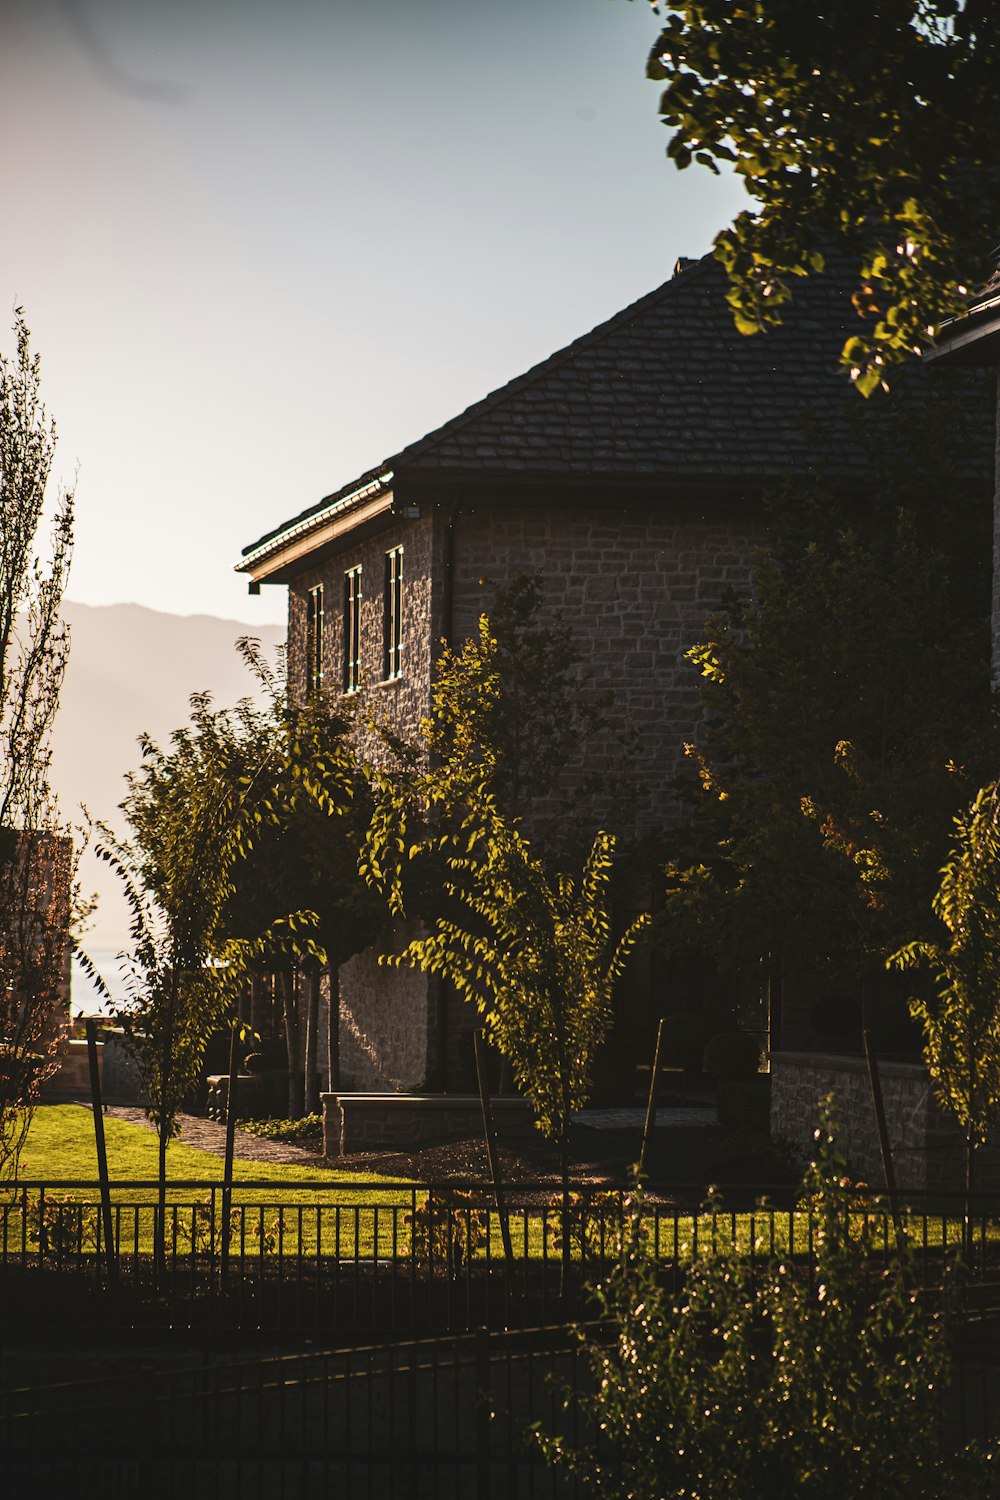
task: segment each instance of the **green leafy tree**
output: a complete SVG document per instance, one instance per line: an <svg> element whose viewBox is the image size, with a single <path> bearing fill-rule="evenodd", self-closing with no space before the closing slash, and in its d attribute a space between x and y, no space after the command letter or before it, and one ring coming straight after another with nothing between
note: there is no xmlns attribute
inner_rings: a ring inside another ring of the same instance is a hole
<svg viewBox="0 0 1000 1500"><path fill-rule="evenodd" d="M236 893L236 873L250 843L259 788L278 747L275 735L258 735L249 747L250 730L262 728L253 706L246 702L233 714L215 713L206 694L192 698L192 725L174 733L170 752L144 741L144 766L132 779L123 807L133 832L132 841L120 839L105 827L97 851L120 876L130 909L130 950L123 956L128 1002L117 1014L136 1060L159 1143L159 1206L156 1245L158 1261L164 1256L167 1150L183 1100L198 1083L208 1038L227 1019L236 1024L236 1004L254 969L280 952L294 959L317 954L313 913L286 914L252 937L234 935L225 918Z"/></svg>
<svg viewBox="0 0 1000 1500"><path fill-rule="evenodd" d="M0 1177L16 1171L20 1151L42 1083L57 1066L62 977L71 916L72 844L60 821L49 781L50 739L68 652L68 635L59 615L72 552L73 497L62 494L56 505L47 557L37 547L56 436L42 403L39 358L31 355L23 313L18 308L15 325L16 353L10 360L0 355Z"/></svg>
<svg viewBox="0 0 1000 1500"><path fill-rule="evenodd" d="M955 819L956 842L933 900L934 911L948 932L947 943L917 940L892 953L888 964L903 970L929 969L935 983L936 994L914 996L909 1004L924 1033L924 1055L940 1104L954 1116L966 1141L966 1189L969 1201L973 1192L976 1154L1000 1123L1000 788L995 781L979 792L966 812ZM971 1230L971 1200L966 1220Z"/></svg>
<svg viewBox="0 0 1000 1500"><path fill-rule="evenodd" d="M580 776L568 786L566 770L580 760L580 748L608 728L602 699L586 686L570 629L557 618L545 618L541 581L521 575L497 592L489 613L480 617L477 634L457 649L445 646L436 663L431 715L422 724L423 739L438 788L453 787L452 802L461 803L465 785L487 786L497 803L513 821L529 815L535 825L543 818L549 845L562 827L577 825L572 810L580 791Z"/></svg>
<svg viewBox="0 0 1000 1500"><path fill-rule="evenodd" d="M686 747L697 776L688 784L695 813L680 852L669 866L664 939L676 948L712 952L745 969L769 957L787 973L825 973L833 987L876 988L887 955L924 923L954 814L993 761L995 742L988 674L985 590L931 544L918 520L905 514L867 534L834 530L829 518L818 542L790 541L758 559L753 594L710 621L705 639L687 653L701 676L707 723L699 743Z"/></svg>
<svg viewBox="0 0 1000 1500"><path fill-rule="evenodd" d="M614 841L607 833L598 833L579 877L549 871L519 829L500 814L490 794L480 790L468 809L459 838L447 835L441 844L448 873L444 890L452 908L433 923L430 932L384 963L412 965L446 977L481 1012L487 1037L512 1066L515 1082L532 1103L538 1129L559 1145L564 1215L569 1223L569 1134L572 1118L589 1100L594 1058L612 1023L612 990L646 918L641 916L615 943L607 910ZM564 1234L564 1255L568 1260L570 1237Z"/></svg>
<svg viewBox="0 0 1000 1500"><path fill-rule="evenodd" d="M373 941L384 918L384 907L358 873L358 851L371 813L368 786L349 739L350 722L332 713L322 698L293 709L251 640L239 644L264 693L264 704L245 699L233 709L215 709L207 695L193 696L191 723L176 732L165 750L146 740L143 763L123 807L131 828L141 884L168 914L186 912L194 886L198 886L199 947L215 962L235 939L252 945L260 967L282 973L289 1068L289 1113L295 1119L315 1107L320 967L328 965L334 1006L338 965ZM305 1014L300 1014L303 987L297 980L299 954L289 940L288 917L309 912L313 927L305 964ZM224 834L208 846L195 814L208 790Z"/></svg>
<svg viewBox="0 0 1000 1500"><path fill-rule="evenodd" d="M979 1451L948 1441L942 1421L942 1402L951 1371L942 1317L919 1305L904 1253L888 1261L871 1219L852 1220L842 1164L825 1121L816 1159L802 1185L812 1224L813 1274L806 1276L791 1258L770 1260L763 1240L751 1256L713 1244L700 1250L687 1265L683 1293L673 1298L663 1290L647 1246L638 1203L625 1223L617 1268L598 1291L598 1307L611 1338L580 1336L592 1370L591 1394L566 1402L567 1429L600 1432L601 1442L588 1445L566 1434L537 1433L548 1461L570 1471L587 1492L637 1500L732 1500L770 1500L779 1495L808 1500L877 1500L893 1490L926 1500L961 1500L990 1493L992 1463Z"/></svg>
<svg viewBox="0 0 1000 1500"><path fill-rule="evenodd" d="M752 203L715 241L715 253L730 277L729 297L739 329L749 334L777 324L797 278L821 271L831 243L851 254L858 268L854 302L860 321L841 351L841 362L864 395L886 384L890 366L924 348L944 318L963 309L969 289L977 285L1000 221L1000 124L994 104L1000 42L992 0L842 0L837 6L809 7L792 0L679 0L666 6L665 25L649 56L648 76L665 84L659 111L671 134L667 155L682 170L693 163L737 172Z"/></svg>

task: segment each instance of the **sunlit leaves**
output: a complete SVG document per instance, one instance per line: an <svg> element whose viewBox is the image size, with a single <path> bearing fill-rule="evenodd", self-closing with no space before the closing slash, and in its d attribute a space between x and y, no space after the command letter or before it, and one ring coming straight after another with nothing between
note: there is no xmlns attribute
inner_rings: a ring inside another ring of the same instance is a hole
<svg viewBox="0 0 1000 1500"><path fill-rule="evenodd" d="M850 1186L826 1121L817 1134L818 1154L803 1183L801 1206L810 1211L812 1267L777 1260L759 1243L750 1258L725 1244L706 1243L687 1265L682 1295L674 1301L663 1291L636 1204L625 1222L617 1267L597 1291L600 1334L580 1330L592 1375L589 1394L569 1393L560 1432L535 1431L548 1461L570 1470L586 1493L646 1500L772 1500L779 1495L834 1500L879 1500L896 1488L917 1500L967 1500L987 1494L989 1465L976 1450L949 1443L944 1434L941 1402L951 1374L943 1320L917 1303L905 1254L888 1256L878 1234L850 1215ZM585 1435L598 1432L602 1442L588 1445Z"/></svg>
<svg viewBox="0 0 1000 1500"><path fill-rule="evenodd" d="M923 1028L925 1057L940 1103L955 1117L971 1149L981 1146L1000 1121L1000 791L994 782L980 790L968 810L955 819L955 846L942 872L933 907L949 935L946 942L915 941L897 950L889 961L892 966L909 970L928 967L933 975L936 994L914 996L910 1007Z"/></svg>
<svg viewBox="0 0 1000 1500"><path fill-rule="evenodd" d="M864 4L857 0L817 11L794 0L684 0L670 7L648 62L648 77L665 84L659 110L671 134L666 152L677 167L732 165L754 205L716 239L716 253L729 273L736 326L747 334L776 324L794 276L820 269L821 244L838 242L858 261L858 285L874 284L879 310L862 311L851 354L841 350L841 366L864 395L888 384L890 368L926 345L926 328L963 309L967 291L982 281L1000 217L1000 122L993 104L1000 44L993 14L941 0Z"/></svg>

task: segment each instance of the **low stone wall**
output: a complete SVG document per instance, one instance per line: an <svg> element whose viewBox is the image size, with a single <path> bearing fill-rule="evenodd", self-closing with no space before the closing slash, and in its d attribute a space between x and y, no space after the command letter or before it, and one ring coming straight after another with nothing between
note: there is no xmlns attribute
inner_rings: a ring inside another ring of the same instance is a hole
<svg viewBox="0 0 1000 1500"><path fill-rule="evenodd" d="M91 1094L88 1049L86 1040L68 1039L61 1044L59 1049L60 1063L58 1070L42 1086L42 1102L70 1101L83 1098L90 1100ZM103 1092L104 1043L97 1042L98 1073Z"/></svg>
<svg viewBox="0 0 1000 1500"><path fill-rule="evenodd" d="M803 1159L810 1150L817 1121L818 1102L826 1094L834 1095L834 1116L839 1126L841 1147L854 1173L877 1188L883 1186L884 1178L867 1066L863 1057L809 1053L780 1052L771 1055L771 1133L774 1140L786 1141ZM964 1144L956 1124L940 1110L933 1098L928 1070L920 1063L880 1062L879 1073L896 1178L902 1188L959 1191L964 1181ZM978 1186L991 1191L1000 1190L1000 1150L994 1143L980 1151L977 1162Z"/></svg>
<svg viewBox="0 0 1000 1500"><path fill-rule="evenodd" d="M389 1150L410 1150L425 1145L482 1134L482 1111L478 1095L414 1095L383 1093L326 1093L321 1096L325 1156L334 1158L360 1151ZM532 1109L525 1099L502 1096L491 1100L497 1134L504 1137L529 1135L534 1127Z"/></svg>
<svg viewBox="0 0 1000 1500"><path fill-rule="evenodd" d="M140 1078L138 1065L134 1055L125 1045L124 1033L121 1029L104 1030L104 1050L102 1092L106 1103L145 1105L147 1100Z"/></svg>

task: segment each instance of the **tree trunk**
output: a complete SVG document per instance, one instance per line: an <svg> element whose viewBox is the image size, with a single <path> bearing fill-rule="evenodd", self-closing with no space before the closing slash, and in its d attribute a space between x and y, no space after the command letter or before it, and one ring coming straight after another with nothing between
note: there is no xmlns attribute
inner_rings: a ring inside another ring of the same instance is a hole
<svg viewBox="0 0 1000 1500"><path fill-rule="evenodd" d="M250 1027L257 1037L263 1037L267 1029L268 1007L264 976L255 973L251 981L250 1004Z"/></svg>
<svg viewBox="0 0 1000 1500"><path fill-rule="evenodd" d="M963 1249L966 1276L971 1276L974 1245L973 1216L973 1204L975 1169L975 1155L978 1142L972 1137L967 1137L966 1142L965 1185L965 1218L963 1240Z"/></svg>
<svg viewBox="0 0 1000 1500"><path fill-rule="evenodd" d="M304 1112L304 1078L301 1061L301 1046L296 977L296 971L289 967L281 970L281 985L283 1001L286 1043L288 1058L288 1110L290 1119L300 1119Z"/></svg>
<svg viewBox="0 0 1000 1500"><path fill-rule="evenodd" d="M562 1193L562 1250L560 1280L560 1293L564 1297L568 1290L570 1273L571 1257L570 1171L569 1166L569 1121L567 1117L559 1140Z"/></svg>
<svg viewBox="0 0 1000 1500"><path fill-rule="evenodd" d="M340 989L339 966L334 963L329 967L329 1003L327 1041L327 1091L338 1092L340 1087Z"/></svg>
<svg viewBox="0 0 1000 1500"><path fill-rule="evenodd" d="M156 1218L154 1228L154 1260L157 1278L164 1277L166 1270L166 1166L167 1148L169 1136L167 1122L162 1117L157 1121L158 1135L158 1190Z"/></svg>
<svg viewBox="0 0 1000 1500"><path fill-rule="evenodd" d="M318 1110L317 1070L318 1066L318 1037L320 994L320 969L317 963L313 962L303 971L306 991L306 1027L304 1057L304 1114L311 1114Z"/></svg>

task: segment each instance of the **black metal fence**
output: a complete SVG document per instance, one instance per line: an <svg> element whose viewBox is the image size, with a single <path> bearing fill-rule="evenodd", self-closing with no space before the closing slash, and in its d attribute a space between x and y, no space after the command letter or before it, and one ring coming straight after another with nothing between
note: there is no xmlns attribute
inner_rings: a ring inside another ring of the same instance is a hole
<svg viewBox="0 0 1000 1500"><path fill-rule="evenodd" d="M588 1359L563 1329L513 1333L477 1333L383 1346L265 1358L155 1373L139 1370L103 1380L10 1391L0 1397L0 1470L11 1494L72 1493L78 1500L188 1496L193 1500L304 1500L308 1497L476 1497L559 1497L577 1494L573 1481L546 1468L530 1432L533 1424L568 1435L576 1445L600 1436L588 1431L576 1403L564 1410L563 1392L576 1396L591 1387ZM945 1416L955 1437L989 1442L1000 1436L1000 1364L959 1363Z"/></svg>
<svg viewBox="0 0 1000 1500"><path fill-rule="evenodd" d="M323 1337L417 1336L431 1332L554 1325L580 1313L584 1286L605 1272L615 1258L626 1205L624 1192L589 1186L574 1188L567 1213L550 1183L508 1190L509 1257L492 1195L480 1185L444 1186L345 1184L328 1180L296 1185L294 1200L274 1183L240 1183L229 1200L218 1183L171 1182L165 1220L160 1226L153 1182L115 1185L109 1245L94 1183L24 1183L0 1193L0 1316L8 1333L72 1325L80 1335L124 1329L248 1333L294 1332ZM811 1274L816 1218L810 1206L697 1208L669 1189L648 1190L640 1210L646 1241L668 1285L679 1286L687 1263L701 1248L739 1246L752 1260L788 1256ZM962 1254L969 1309L986 1312L1000 1308L1000 1202L981 1200L967 1222L962 1200L910 1200L901 1223L918 1279L928 1288L938 1287L947 1262ZM887 1257L896 1245L897 1226L882 1197L856 1192L843 1204L853 1232Z"/></svg>

